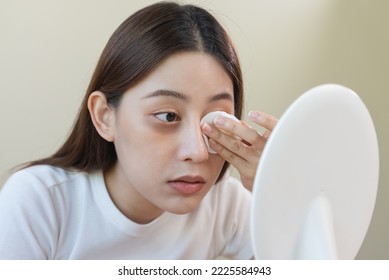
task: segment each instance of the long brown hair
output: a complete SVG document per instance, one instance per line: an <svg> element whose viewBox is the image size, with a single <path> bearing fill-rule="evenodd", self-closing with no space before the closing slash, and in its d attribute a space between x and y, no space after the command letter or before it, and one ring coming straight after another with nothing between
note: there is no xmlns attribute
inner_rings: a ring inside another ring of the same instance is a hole
<svg viewBox="0 0 389 280"><path fill-rule="evenodd" d="M208 11L193 5L182 5L170 2L161 2L146 7L133 14L120 25L110 38L102 53L95 70L73 127L67 139L59 150L49 157L31 162L25 166L31 166L41 164L46 164L67 169L89 172L98 169L106 170L116 164L117 156L113 143L105 140L99 135L92 122L87 106L88 98L93 91L101 91L105 96L109 105L117 108L120 104L123 93L145 77L165 59L172 54L179 52L204 52L216 58L233 80L235 114L239 119L242 113L243 101L243 87L241 71L239 61L233 45L228 35L215 18ZM223 167L219 179L224 173L228 165L227 161Z"/></svg>

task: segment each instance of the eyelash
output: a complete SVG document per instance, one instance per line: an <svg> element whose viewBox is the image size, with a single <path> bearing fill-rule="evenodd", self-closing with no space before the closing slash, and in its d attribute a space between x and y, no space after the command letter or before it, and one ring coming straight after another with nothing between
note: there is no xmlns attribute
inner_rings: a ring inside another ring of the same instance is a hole
<svg viewBox="0 0 389 280"><path fill-rule="evenodd" d="M176 122L180 120L180 118L177 113L171 112L162 112L160 113L156 113L154 116L158 119L163 122L168 123ZM170 118L172 115L174 119L169 121L168 118L170 114ZM166 120L164 120L162 119L165 117ZM160 115L165 116L163 117L159 117L162 116Z"/></svg>

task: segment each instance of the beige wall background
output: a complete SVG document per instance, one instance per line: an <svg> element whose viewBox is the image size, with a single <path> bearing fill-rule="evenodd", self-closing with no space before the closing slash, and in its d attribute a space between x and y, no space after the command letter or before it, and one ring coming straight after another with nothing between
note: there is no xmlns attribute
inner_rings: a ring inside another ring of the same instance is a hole
<svg viewBox="0 0 389 280"><path fill-rule="evenodd" d="M386 121L389 117L389 31L389 2L384 0L251 0L239 1L211 0L183 1L198 4L213 11L229 31L235 42L242 62L246 88L246 112L253 109L263 110L278 116L302 93L312 87L324 83L339 83L349 87L358 93L369 109L376 126L380 148L380 182L376 206L371 225L364 243L358 255L359 259L389 259L389 225L387 216L389 212L389 176L388 172L389 158L388 144L389 128ZM19 163L49 155L62 143L72 124L95 64L108 38L118 25L133 12L146 5L155 2L150 0L80 0L0 0L0 96L1 100L0 121L1 132L0 159L0 183L4 182L8 169Z"/></svg>

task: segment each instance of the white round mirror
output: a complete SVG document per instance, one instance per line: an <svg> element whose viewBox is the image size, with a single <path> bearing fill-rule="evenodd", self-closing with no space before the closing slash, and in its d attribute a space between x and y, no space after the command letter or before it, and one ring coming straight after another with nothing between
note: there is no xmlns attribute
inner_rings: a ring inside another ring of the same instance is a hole
<svg viewBox="0 0 389 280"><path fill-rule="evenodd" d="M252 221L252 235L255 257L261 259L354 259L364 239L373 213L378 185L379 159L377 139L375 130L370 114L358 95L348 88L339 85L329 84L311 89L296 100L281 117L266 146L258 166L253 192Z"/></svg>

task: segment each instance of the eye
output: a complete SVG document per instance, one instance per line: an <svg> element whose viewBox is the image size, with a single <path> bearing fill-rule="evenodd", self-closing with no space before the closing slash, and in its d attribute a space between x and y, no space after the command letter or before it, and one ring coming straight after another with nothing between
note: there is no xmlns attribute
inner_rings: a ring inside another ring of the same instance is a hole
<svg viewBox="0 0 389 280"><path fill-rule="evenodd" d="M158 119L164 122L174 122L179 120L179 116L175 113L171 112L165 112L163 113L159 113L154 115L158 118Z"/></svg>

